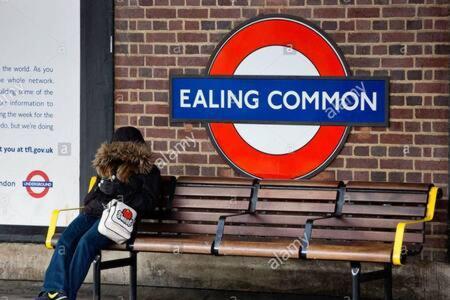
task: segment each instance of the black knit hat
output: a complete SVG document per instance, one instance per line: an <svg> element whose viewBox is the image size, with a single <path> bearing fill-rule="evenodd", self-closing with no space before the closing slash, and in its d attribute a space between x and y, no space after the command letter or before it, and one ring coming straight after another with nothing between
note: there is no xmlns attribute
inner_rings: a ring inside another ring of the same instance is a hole
<svg viewBox="0 0 450 300"><path fill-rule="evenodd" d="M141 133L137 128L129 126L125 127L122 127L117 129L113 135L111 142L130 142L145 143L145 141Z"/></svg>

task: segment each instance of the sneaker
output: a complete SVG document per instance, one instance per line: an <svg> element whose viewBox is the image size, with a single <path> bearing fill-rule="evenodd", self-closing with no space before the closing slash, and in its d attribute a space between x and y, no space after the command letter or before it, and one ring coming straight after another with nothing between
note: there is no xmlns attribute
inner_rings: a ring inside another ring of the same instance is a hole
<svg viewBox="0 0 450 300"><path fill-rule="evenodd" d="M38 297L34 298L34 300L48 300L47 294L48 293L43 291L39 293Z"/></svg>
<svg viewBox="0 0 450 300"><path fill-rule="evenodd" d="M67 295L63 292L41 292L35 300L63 300L68 299Z"/></svg>
<svg viewBox="0 0 450 300"><path fill-rule="evenodd" d="M67 295L63 292L48 292L47 295L48 299L55 300L59 300L68 299Z"/></svg>

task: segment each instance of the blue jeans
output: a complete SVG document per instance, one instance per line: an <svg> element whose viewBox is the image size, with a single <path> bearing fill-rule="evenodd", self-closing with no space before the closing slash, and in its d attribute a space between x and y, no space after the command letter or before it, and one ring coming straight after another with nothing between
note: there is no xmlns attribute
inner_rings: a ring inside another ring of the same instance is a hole
<svg viewBox="0 0 450 300"><path fill-rule="evenodd" d="M81 286L96 255L100 253L101 250L114 242L100 234L97 229L100 218L82 213L74 219L64 231L57 244L46 273L42 291L64 291L68 296L70 300L76 299L77 292Z"/></svg>

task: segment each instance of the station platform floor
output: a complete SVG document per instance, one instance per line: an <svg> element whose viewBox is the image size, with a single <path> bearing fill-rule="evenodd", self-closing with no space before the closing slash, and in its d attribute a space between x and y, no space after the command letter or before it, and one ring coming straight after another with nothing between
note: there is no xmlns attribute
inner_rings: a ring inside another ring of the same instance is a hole
<svg viewBox="0 0 450 300"><path fill-rule="evenodd" d="M141 300L276 300L280 299L287 300L327 300L350 299L349 297L304 296L293 294L243 292L215 290L173 288L151 287L146 287L138 286L138 299ZM0 280L0 300L14 300L33 299L39 291L41 286L41 282ZM128 287L119 285L105 285L102 285L102 300L124 300L129 299L128 294ZM78 300L92 300L92 284L85 284L80 291Z"/></svg>

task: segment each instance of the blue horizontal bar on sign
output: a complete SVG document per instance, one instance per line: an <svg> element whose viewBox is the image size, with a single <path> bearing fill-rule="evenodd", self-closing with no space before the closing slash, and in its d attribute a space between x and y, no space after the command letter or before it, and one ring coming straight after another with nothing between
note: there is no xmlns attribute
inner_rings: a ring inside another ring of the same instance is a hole
<svg viewBox="0 0 450 300"><path fill-rule="evenodd" d="M320 124L355 125L388 126L388 77L286 77L248 76L219 77L215 76L201 77L173 76L171 80L171 121L176 122L194 121L217 122L253 123Z"/></svg>

